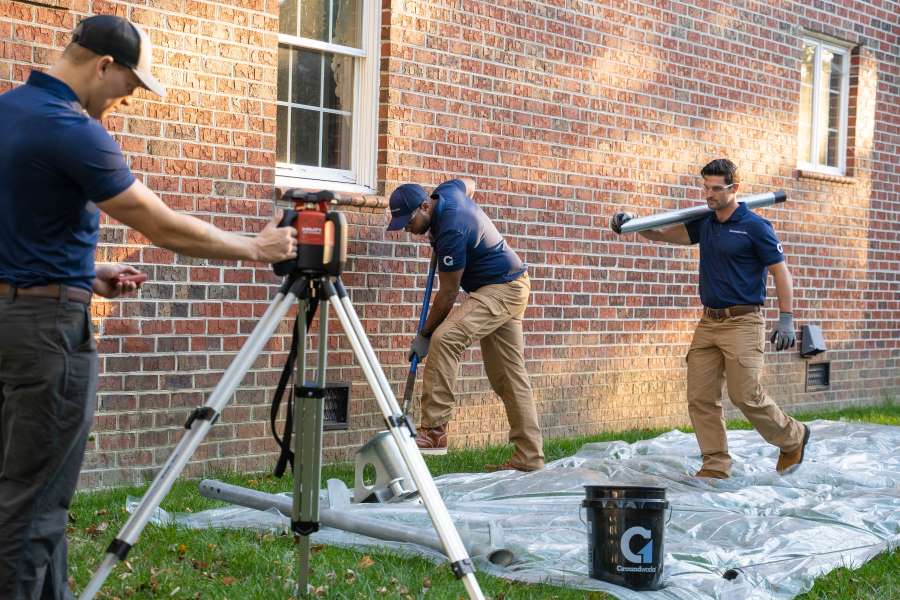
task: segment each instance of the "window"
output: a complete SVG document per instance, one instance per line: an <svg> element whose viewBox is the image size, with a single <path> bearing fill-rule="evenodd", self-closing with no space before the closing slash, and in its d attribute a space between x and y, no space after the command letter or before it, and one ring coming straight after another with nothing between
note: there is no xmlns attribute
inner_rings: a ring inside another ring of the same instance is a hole
<svg viewBox="0 0 900 600"><path fill-rule="evenodd" d="M376 160L379 42L379 4L374 0L279 0L279 35L277 93L276 184L286 187L310 187L357 191L366 191L375 187Z"/></svg>
<svg viewBox="0 0 900 600"><path fill-rule="evenodd" d="M799 118L798 160L800 168L844 175L846 164L847 124L849 78L849 46L810 37L803 40L803 52L801 66L801 82Z"/></svg>

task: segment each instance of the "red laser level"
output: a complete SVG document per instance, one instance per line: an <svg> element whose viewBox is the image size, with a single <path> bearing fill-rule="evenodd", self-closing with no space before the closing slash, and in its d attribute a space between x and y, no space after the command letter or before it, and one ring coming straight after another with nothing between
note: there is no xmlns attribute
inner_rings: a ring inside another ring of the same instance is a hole
<svg viewBox="0 0 900 600"><path fill-rule="evenodd" d="M294 210L286 209L279 226L293 226L297 231L297 258L275 264L274 270L277 275L286 276L296 272L314 275L340 275L346 261L347 251L347 225L345 216L341 212L328 210L329 204L337 198L331 191L310 192L292 188L285 192L281 199L294 202Z"/></svg>

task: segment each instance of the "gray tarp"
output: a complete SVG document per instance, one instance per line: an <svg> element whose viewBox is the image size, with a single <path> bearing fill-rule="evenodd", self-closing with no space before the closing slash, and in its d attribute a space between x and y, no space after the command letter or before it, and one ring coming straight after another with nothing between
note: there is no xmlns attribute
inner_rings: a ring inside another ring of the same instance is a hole
<svg viewBox="0 0 900 600"><path fill-rule="evenodd" d="M675 431L632 444L617 442L587 444L574 456L552 462L543 471L532 473L453 474L435 480L459 530L489 533L515 552L517 561L506 569L477 560L479 571L518 581L551 583L567 587L605 591L621 599L788 599L811 588L813 579L841 566L859 566L880 552L900 546L900 427L817 420L810 424L812 432L805 462L794 473L781 477L773 471L778 452L752 431L729 431L730 451L736 463L731 480L698 480L687 476L700 466L695 436ZM589 578L586 527L579 509L585 484L665 486L673 512L665 533L665 588L655 592L636 592ZM231 507L174 517L175 522L192 527L242 527L285 528L287 521L282 516ZM431 527L424 507L414 502L395 504L353 505L363 516ZM365 548L378 545L442 560L435 552L408 545L388 543L325 528L313 536L316 542ZM738 578L728 581L721 576L727 569L739 569ZM157 520L170 520L161 510Z"/></svg>

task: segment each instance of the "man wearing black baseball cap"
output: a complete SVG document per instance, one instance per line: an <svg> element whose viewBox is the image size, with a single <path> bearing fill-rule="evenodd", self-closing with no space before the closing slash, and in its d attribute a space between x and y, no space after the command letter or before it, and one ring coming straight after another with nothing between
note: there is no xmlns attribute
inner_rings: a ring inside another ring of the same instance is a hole
<svg viewBox="0 0 900 600"><path fill-rule="evenodd" d="M462 355L473 342L479 341L489 382L504 404L510 426L509 438L516 448L507 463L487 466L488 470L506 469L532 471L543 468L542 436L524 358L523 319L530 293L530 283L526 266L506 243L491 221L471 198L476 184L470 179L454 179L437 186L430 197L419 184L407 183L395 189L390 198L391 220L387 229L391 231L402 229L417 235L430 234L430 241L437 258L439 287L422 330L412 342L409 357L428 358L423 375L422 418L415 442L423 454L442 454L447 452L447 426L452 412L457 374ZM460 287L468 294L462 303L453 309Z"/></svg>
<svg viewBox="0 0 900 600"><path fill-rule="evenodd" d="M100 210L140 232L157 245L189 256L274 263L296 256L294 229L276 227L280 214L254 238L223 231L206 222L171 210L131 173L117 144L98 121L120 105L127 105L136 88L143 87L160 96L166 92L151 73L151 44L146 34L126 20L112 16L96 16L81 21L59 61L46 73L33 71L25 84L0 95L0 276L0 597L4 600L66 599L72 596L67 588L66 541L67 510L75 489L92 420L98 379L96 345L92 335L90 303L93 293L110 298L135 289L137 284L120 281L120 276L137 273L131 266L94 263Z"/></svg>

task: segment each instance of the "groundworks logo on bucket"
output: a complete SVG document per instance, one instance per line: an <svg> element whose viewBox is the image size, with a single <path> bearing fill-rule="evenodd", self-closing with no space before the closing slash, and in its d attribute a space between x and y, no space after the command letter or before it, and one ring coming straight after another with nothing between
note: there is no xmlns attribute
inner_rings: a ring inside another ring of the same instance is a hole
<svg viewBox="0 0 900 600"><path fill-rule="evenodd" d="M651 531L642 527L636 526L628 529L622 536L620 542L620 548L623 555L626 560L632 563L641 564L652 564L653 544ZM643 567L627 567L620 565L616 565L617 572L626 572L655 573L657 569L653 566ZM632 538L636 536L648 540L646 544L635 554L631 549L631 544Z"/></svg>

